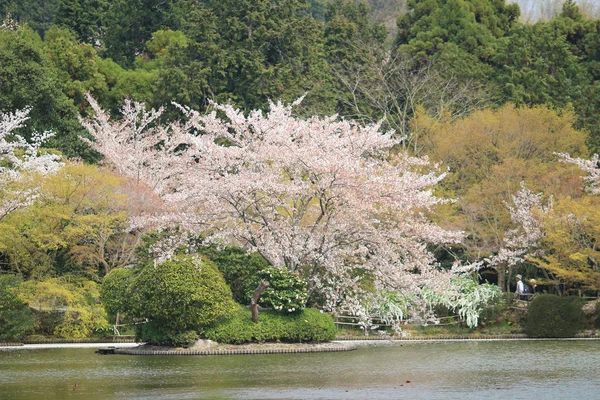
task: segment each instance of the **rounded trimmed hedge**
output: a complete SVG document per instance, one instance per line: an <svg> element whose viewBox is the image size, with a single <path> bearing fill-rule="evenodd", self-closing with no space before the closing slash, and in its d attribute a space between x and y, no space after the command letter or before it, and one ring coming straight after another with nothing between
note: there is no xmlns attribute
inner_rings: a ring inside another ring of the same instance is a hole
<svg viewBox="0 0 600 400"><path fill-rule="evenodd" d="M231 317L213 326L206 329L204 333L206 338L224 344L239 344L255 342L314 342L335 340L336 330L332 317L315 309L305 309L301 312L295 314L283 315L274 311L262 311L259 316L259 322L255 324L251 321L251 312L241 306Z"/></svg>
<svg viewBox="0 0 600 400"><path fill-rule="evenodd" d="M180 256L156 266L150 265L146 266L134 280L130 289L130 303L132 307L130 315L140 318L146 318L158 325L170 330L181 333L191 330L199 331L213 323L218 319L231 313L236 307L229 287L216 267L211 261L205 258L189 256Z"/></svg>
<svg viewBox="0 0 600 400"><path fill-rule="evenodd" d="M580 297L560 297L555 295L543 294L535 297L529 306L528 313L525 325L525 331L528 337L545 338L562 338L573 337L584 328L585 316L583 309L582 311L583 301Z"/></svg>

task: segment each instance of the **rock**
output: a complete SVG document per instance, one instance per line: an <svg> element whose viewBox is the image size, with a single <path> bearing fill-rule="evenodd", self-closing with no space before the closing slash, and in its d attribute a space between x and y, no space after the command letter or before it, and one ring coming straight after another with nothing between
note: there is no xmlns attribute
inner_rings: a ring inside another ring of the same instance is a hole
<svg viewBox="0 0 600 400"><path fill-rule="evenodd" d="M596 304L600 301L598 300L594 300L596 301L591 301L586 303L582 308L584 312L585 313L589 315L595 313L596 308Z"/></svg>
<svg viewBox="0 0 600 400"><path fill-rule="evenodd" d="M209 340L204 339L200 339L190 348L195 349L205 349L214 347L218 345L216 342Z"/></svg>

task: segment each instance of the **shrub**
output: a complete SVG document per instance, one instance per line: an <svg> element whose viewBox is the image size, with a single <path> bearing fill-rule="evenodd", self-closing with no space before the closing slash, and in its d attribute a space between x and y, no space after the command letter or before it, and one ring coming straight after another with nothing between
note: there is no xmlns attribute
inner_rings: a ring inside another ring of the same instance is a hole
<svg viewBox="0 0 600 400"><path fill-rule="evenodd" d="M221 343L238 344L254 342L289 342L294 343L301 342L326 341L334 339L336 334L336 329L331 316L316 309L306 309L300 312L288 315L283 315L273 311L264 311L260 313L259 322L255 324L251 322L251 311L240 307L231 317L205 330L206 338Z"/></svg>
<svg viewBox="0 0 600 400"><path fill-rule="evenodd" d="M25 303L19 299L15 291L19 286L21 282L18 278L12 275L0 276L0 340L5 341L16 341L21 340L29 334L33 333L35 326L35 317L33 313Z"/></svg>
<svg viewBox="0 0 600 400"><path fill-rule="evenodd" d="M596 303L595 313L594 314L595 318L594 322L594 326L596 329L600 329L600 302Z"/></svg>
<svg viewBox="0 0 600 400"><path fill-rule="evenodd" d="M260 281L267 281L270 285L263 293L259 299L259 304L265 307L270 307L284 314L289 313L299 312L305 308L308 298L308 294L306 281L297 274L295 274L286 269L271 267L260 270L255 282L252 292L257 287Z"/></svg>
<svg viewBox="0 0 600 400"><path fill-rule="evenodd" d="M143 324L137 325L136 334L138 340L140 341L157 345L163 345L179 347L190 347L200 338L197 332L192 330L188 331L180 332L169 329L163 325L154 321Z"/></svg>
<svg viewBox="0 0 600 400"><path fill-rule="evenodd" d="M207 259L189 256L180 256L157 266L147 265L134 280L130 290L131 297L129 314L134 317L146 318L153 322L153 326L159 326L172 336L190 331L201 332L204 327L214 323L221 317L230 313L234 310L235 306L230 290L217 268Z"/></svg>
<svg viewBox="0 0 600 400"><path fill-rule="evenodd" d="M235 301L241 304L249 304L251 295L249 296L255 289L258 284L256 280L257 273L268 266L267 262L259 253L248 253L240 247L230 246L219 248L215 246L199 247L198 252L210 258L221 272L225 280L230 287Z"/></svg>
<svg viewBox="0 0 600 400"><path fill-rule="evenodd" d="M36 310L39 325L41 332L64 338L80 338L89 337L92 333L102 331L109 328L104 309L99 301L100 293L98 286L95 282L86 280L71 280L64 278L49 278L42 281L36 281L32 280L22 283L18 289L19 299Z"/></svg>
<svg viewBox="0 0 600 400"><path fill-rule="evenodd" d="M110 316L114 316L118 313L122 313L131 308L129 291L134 277L132 268L119 268L111 271L103 280L101 290L102 303L106 311Z"/></svg>
<svg viewBox="0 0 600 400"><path fill-rule="evenodd" d="M555 295L543 294L538 296L530 304L525 325L526 334L530 337L558 338L565 337L572 337L583 328L585 317L583 310L582 311L583 300L578 297L560 297Z"/></svg>

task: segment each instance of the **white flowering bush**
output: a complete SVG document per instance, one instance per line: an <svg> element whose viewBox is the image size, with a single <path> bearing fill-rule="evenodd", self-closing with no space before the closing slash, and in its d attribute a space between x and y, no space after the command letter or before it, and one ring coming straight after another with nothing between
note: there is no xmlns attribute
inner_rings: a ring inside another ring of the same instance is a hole
<svg viewBox="0 0 600 400"><path fill-rule="evenodd" d="M259 271L259 275L260 280L269 282L270 286L264 291L259 300L260 305L266 307L270 307L282 313L294 313L299 312L305 308L308 298L307 283L299 274L291 272L286 269L273 267L269 267Z"/></svg>
<svg viewBox="0 0 600 400"><path fill-rule="evenodd" d="M503 300L502 291L498 286L490 284L479 284L467 276L463 276L453 279L452 281L456 288L454 292L444 295L433 296L429 299L429 303L433 305L438 304L443 305L456 312L466 322L468 327L473 328L478 326L480 317L486 308L497 304Z"/></svg>

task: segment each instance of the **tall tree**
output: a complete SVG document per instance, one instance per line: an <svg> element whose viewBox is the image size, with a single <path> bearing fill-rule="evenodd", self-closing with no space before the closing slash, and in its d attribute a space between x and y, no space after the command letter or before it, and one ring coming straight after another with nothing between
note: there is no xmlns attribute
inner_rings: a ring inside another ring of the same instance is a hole
<svg viewBox="0 0 600 400"><path fill-rule="evenodd" d="M585 133L574 129L576 115L565 110L560 112L542 106L517 108L513 105L508 104L496 110L482 110L458 119L437 119L420 112L413 121L412 127L414 134L419 136L425 152L435 161L443 163L449 170L448 176L440 185L442 192L458 199L441 219L466 232L467 238L463 243L465 256L475 261L499 253L505 246L506 232L511 230L518 221L513 221L505 204L513 204L512 198L520 191L522 181L532 193L543 192L547 195L580 197L580 177L564 165L556 162L557 156L553 153L558 150L586 156ZM505 264L498 267L500 283L504 282L509 265Z"/></svg>
<svg viewBox="0 0 600 400"><path fill-rule="evenodd" d="M218 34L217 45L222 51L214 64L221 75L217 81L222 89L215 96L215 101L231 101L247 110L257 108L267 108L269 99L293 101L308 91L308 97L303 107L321 108L327 105L321 101L326 89L324 85L327 75L327 66L324 59L321 25L308 13L308 0L285 0L281 1L267 0L252 1L246 0L208 0L206 6L214 16Z"/></svg>
<svg viewBox="0 0 600 400"><path fill-rule="evenodd" d="M109 6L109 2L105 0L58 0L56 15L54 19L54 24L71 30L76 36L79 41L88 43L98 45L102 39L104 35L102 27L102 21Z"/></svg>
<svg viewBox="0 0 600 400"><path fill-rule="evenodd" d="M22 25L27 25L42 37L53 23L57 7L58 0L0 0L0 15L2 19L8 14Z"/></svg>
<svg viewBox="0 0 600 400"><path fill-rule="evenodd" d="M448 62L460 68L468 75L474 75L481 74L485 67L480 63L489 59L493 54L493 46L496 39L504 36L516 21L519 15L519 9L517 5L506 5L503 0L473 0L469 1L461 0L408 0L409 12L398 19L398 32L396 40L397 45L409 48L411 52L424 58L440 52Z"/></svg>
<svg viewBox="0 0 600 400"><path fill-rule="evenodd" d="M158 0L116 0L111 2L102 25L106 28L104 39L106 50L106 55L124 66L132 66L134 59L144 51L146 42L151 39L152 33L164 28L171 27L172 22L170 13L172 5L172 1Z"/></svg>
<svg viewBox="0 0 600 400"><path fill-rule="evenodd" d="M369 8L363 3L343 0L336 0L328 4L325 16L325 48L328 65L333 73L331 85L331 92L336 102L335 111L343 116L360 119L368 115L375 119L384 117L378 110L373 108L370 100L362 88L378 78L377 70L378 66L384 63L388 54L384 45L387 33L382 25L374 24L368 17Z"/></svg>
<svg viewBox="0 0 600 400"><path fill-rule="evenodd" d="M81 157L92 160L94 157L79 139L80 135L85 134L77 120L77 111L72 101L63 93L64 83L59 77L59 72L45 53L43 43L37 34L26 28L18 27L14 29L0 28L0 102L0 111L7 112L31 106L32 108L27 125L30 129L29 132L36 131L42 132L51 130L57 133L45 145L57 148L69 157Z"/></svg>

